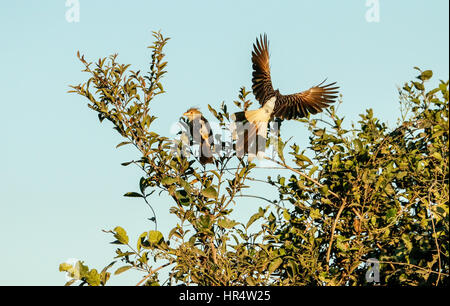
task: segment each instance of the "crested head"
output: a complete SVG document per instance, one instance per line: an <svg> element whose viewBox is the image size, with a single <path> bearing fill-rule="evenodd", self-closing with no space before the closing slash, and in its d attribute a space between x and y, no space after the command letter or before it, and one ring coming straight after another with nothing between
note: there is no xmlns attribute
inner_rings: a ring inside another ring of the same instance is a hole
<svg viewBox="0 0 450 306"><path fill-rule="evenodd" d="M185 116L191 121L198 117L200 117L202 114L198 108L192 107L191 106L183 115Z"/></svg>

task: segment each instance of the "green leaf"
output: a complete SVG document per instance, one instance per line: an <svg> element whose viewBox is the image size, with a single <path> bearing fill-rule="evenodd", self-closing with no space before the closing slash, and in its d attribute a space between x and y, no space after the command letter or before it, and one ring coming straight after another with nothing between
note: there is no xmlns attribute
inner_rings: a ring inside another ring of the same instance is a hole
<svg viewBox="0 0 450 306"><path fill-rule="evenodd" d="M69 271L73 269L73 266L71 264L67 263L63 263L59 265L59 271L62 272L71 272Z"/></svg>
<svg viewBox="0 0 450 306"><path fill-rule="evenodd" d="M256 282L254 278L250 276L246 278L246 281L249 286L256 286Z"/></svg>
<svg viewBox="0 0 450 306"><path fill-rule="evenodd" d="M418 82L412 82L415 88L419 90L423 90L425 89L423 84Z"/></svg>
<svg viewBox="0 0 450 306"><path fill-rule="evenodd" d="M84 265L83 262L79 261L74 265L74 268L77 274L82 278L82 277L86 277L89 272L89 270L88 266Z"/></svg>
<svg viewBox="0 0 450 306"><path fill-rule="evenodd" d="M217 198L218 196L218 194L215 188L211 186L207 188L202 190L202 195L208 198Z"/></svg>
<svg viewBox="0 0 450 306"><path fill-rule="evenodd" d="M101 273L103 274L104 273L117 262L115 261L112 262L104 268L103 268Z"/></svg>
<svg viewBox="0 0 450 306"><path fill-rule="evenodd" d="M124 141L126 142L122 142L117 145L116 148L118 148L124 145L132 143L129 141Z"/></svg>
<svg viewBox="0 0 450 306"><path fill-rule="evenodd" d="M277 153L281 160L284 162L285 160L283 151L286 144L282 141L281 136L279 139L278 137L277 149Z"/></svg>
<svg viewBox="0 0 450 306"><path fill-rule="evenodd" d="M211 113L217 118L218 116L217 111L213 109L215 108L211 107L212 106L208 104L208 108Z"/></svg>
<svg viewBox="0 0 450 306"><path fill-rule="evenodd" d="M363 147L363 145L360 139L356 138L354 141L356 145L358 151L362 151Z"/></svg>
<svg viewBox="0 0 450 306"><path fill-rule="evenodd" d="M77 279L72 279L70 280L63 285L65 286L69 286L73 284L73 283L77 281Z"/></svg>
<svg viewBox="0 0 450 306"><path fill-rule="evenodd" d="M440 91L440 88L436 88L432 90L431 89L428 93L427 91L426 97L429 98L431 97L439 91Z"/></svg>
<svg viewBox="0 0 450 306"><path fill-rule="evenodd" d="M135 252L131 252L127 251L128 252L122 252L118 249L116 252L118 255L114 257L115 259L118 258L125 257L137 254Z"/></svg>
<svg viewBox="0 0 450 306"><path fill-rule="evenodd" d="M181 178L179 178L179 184L189 195L192 191L190 184L183 179Z"/></svg>
<svg viewBox="0 0 450 306"><path fill-rule="evenodd" d="M133 267L128 265L127 266L123 266L117 269L114 273L114 275L117 275L122 273L130 269L131 268Z"/></svg>
<svg viewBox="0 0 450 306"><path fill-rule="evenodd" d="M161 183L164 185L170 185L175 183L176 181L177 183L177 178L172 177L168 176L165 177L161 179Z"/></svg>
<svg viewBox="0 0 450 306"><path fill-rule="evenodd" d="M297 156L296 154L296 158L300 160L308 162L310 164L312 164L312 161L306 156L302 154L298 154Z"/></svg>
<svg viewBox="0 0 450 306"><path fill-rule="evenodd" d="M344 252L348 250L348 246L344 243L346 239L343 236L339 235L337 236L336 237L336 246L339 250Z"/></svg>
<svg viewBox="0 0 450 306"><path fill-rule="evenodd" d="M434 152L431 156L437 159L437 160L441 160L443 159L441 154L438 152ZM448 159L447 160L448 162Z"/></svg>
<svg viewBox="0 0 450 306"><path fill-rule="evenodd" d="M419 77L417 77L423 81L425 81L431 79L433 75L433 72L430 70L425 70L427 71L423 71Z"/></svg>
<svg viewBox="0 0 450 306"><path fill-rule="evenodd" d="M321 187L320 186L319 190L321 194L326 196L328 193L329 188L327 187L329 186L325 185Z"/></svg>
<svg viewBox="0 0 450 306"><path fill-rule="evenodd" d="M148 241L153 244L159 244L159 243L163 238L163 236L161 232L152 230L153 231L149 231L148 236Z"/></svg>
<svg viewBox="0 0 450 306"><path fill-rule="evenodd" d="M139 193L135 192L129 192L123 195L126 197L143 197L143 195Z"/></svg>
<svg viewBox="0 0 450 306"><path fill-rule="evenodd" d="M96 269L93 269L89 271L85 277L89 285L94 286L99 286L101 283L100 276Z"/></svg>
<svg viewBox="0 0 450 306"><path fill-rule="evenodd" d="M187 206L190 204L190 198L188 193L183 189L180 189L175 191L175 196L179 201L182 205Z"/></svg>
<svg viewBox="0 0 450 306"><path fill-rule="evenodd" d="M312 167L308 174L310 177L314 174L314 172L318 170L319 167L317 166L313 166L315 167Z"/></svg>
<svg viewBox="0 0 450 306"><path fill-rule="evenodd" d="M137 251L140 252L143 242L147 236L148 234L147 232L143 232L139 237L137 241Z"/></svg>
<svg viewBox="0 0 450 306"><path fill-rule="evenodd" d="M279 258L274 259L270 264L268 269L269 273L270 274L271 274L281 265L283 261L282 258L277 257Z"/></svg>
<svg viewBox="0 0 450 306"><path fill-rule="evenodd" d="M294 261L290 260L288 263L288 265L290 268L292 272L293 277L294 276L298 274L298 264Z"/></svg>
<svg viewBox="0 0 450 306"><path fill-rule="evenodd" d="M291 217L288 210L286 209L284 209L283 212L283 216L286 221L288 221L292 218Z"/></svg>
<svg viewBox="0 0 450 306"><path fill-rule="evenodd" d="M398 177L396 178L400 180L402 179L409 173L406 171L401 171L399 172L398 172L396 176Z"/></svg>
<svg viewBox="0 0 450 306"><path fill-rule="evenodd" d="M322 216L319 209L312 209L310 212L310 217L313 219L320 219Z"/></svg>
<svg viewBox="0 0 450 306"><path fill-rule="evenodd" d="M122 227L118 226L114 228L113 233L114 231L114 236L117 240L119 242L122 244L128 244L129 240L129 239L126 232Z"/></svg>
<svg viewBox="0 0 450 306"><path fill-rule="evenodd" d="M223 219L219 219L217 223L220 227L228 229L233 227L239 224L239 223L233 220L229 219L225 217Z"/></svg>
<svg viewBox="0 0 450 306"><path fill-rule="evenodd" d="M246 229L248 229L254 222L260 218L264 217L265 212L266 211L261 208L259 208L259 211L250 217L249 221L247 222Z"/></svg>
<svg viewBox="0 0 450 306"><path fill-rule="evenodd" d="M411 241L408 235L407 234L403 234L401 237L402 241L404 242L405 246L409 252L410 251L411 251L413 246Z"/></svg>
<svg viewBox="0 0 450 306"><path fill-rule="evenodd" d="M392 208L388 210L386 214L386 218L385 216L387 222L391 222L393 218L397 215L397 210L396 208Z"/></svg>

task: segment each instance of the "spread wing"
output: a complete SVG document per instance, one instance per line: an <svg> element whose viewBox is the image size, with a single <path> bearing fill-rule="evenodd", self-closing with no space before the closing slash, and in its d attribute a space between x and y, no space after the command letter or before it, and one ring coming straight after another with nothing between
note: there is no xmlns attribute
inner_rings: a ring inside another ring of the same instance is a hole
<svg viewBox="0 0 450 306"><path fill-rule="evenodd" d="M275 92L273 88L270 73L269 58L268 45L268 41L265 33L263 37L261 34L260 38L256 40L256 44L253 44L252 58L253 68L252 89L255 96L258 102L262 105L270 98L274 96Z"/></svg>
<svg viewBox="0 0 450 306"><path fill-rule="evenodd" d="M277 94L277 98L273 112L273 116L283 119L293 119L305 117L309 114L314 114L322 112L323 108L329 107L329 104L334 103L338 93L338 87L333 87L336 83L336 82L325 85L321 85L326 81L323 82L305 91L296 94L286 95Z"/></svg>

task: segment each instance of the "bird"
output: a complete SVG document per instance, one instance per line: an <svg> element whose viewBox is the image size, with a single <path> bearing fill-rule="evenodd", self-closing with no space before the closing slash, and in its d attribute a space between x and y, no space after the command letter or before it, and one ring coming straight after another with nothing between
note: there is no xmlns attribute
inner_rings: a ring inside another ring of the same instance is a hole
<svg viewBox="0 0 450 306"><path fill-rule="evenodd" d="M339 87L335 86L336 82L330 83L324 86L326 79L319 84L311 87L307 90L292 94L284 95L280 93L278 89L274 90L271 78L269 60L269 44L266 33L258 38L253 45L252 56L251 58L253 71L252 76L252 90L255 97L261 106L259 109L242 111L232 114L230 118L234 121L232 127L233 139L238 139L243 136L237 147L237 151L246 152L250 149L256 149L258 160L264 156L265 141L267 137L267 130L268 122L277 118L278 121L296 119L308 116L308 114L316 114L321 112L332 103L334 103L337 96ZM242 131L236 131L238 123L247 124L248 130L247 134ZM248 156L254 158L254 151Z"/></svg>
<svg viewBox="0 0 450 306"><path fill-rule="evenodd" d="M190 144L196 143L200 144L199 155L200 153L199 162L203 165L214 162L214 160L211 148L212 148L214 144L214 140L212 131L209 123L207 119L203 115L199 109L192 107L187 110L183 115L183 116L187 117L189 128L189 135L191 139Z"/></svg>

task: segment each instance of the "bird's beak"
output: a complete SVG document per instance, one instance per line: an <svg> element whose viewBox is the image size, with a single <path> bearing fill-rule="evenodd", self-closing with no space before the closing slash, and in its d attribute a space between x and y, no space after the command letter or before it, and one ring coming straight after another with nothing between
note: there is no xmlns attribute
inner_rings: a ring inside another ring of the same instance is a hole
<svg viewBox="0 0 450 306"><path fill-rule="evenodd" d="M183 116L188 116L189 114L190 113L187 112L183 113Z"/></svg>

